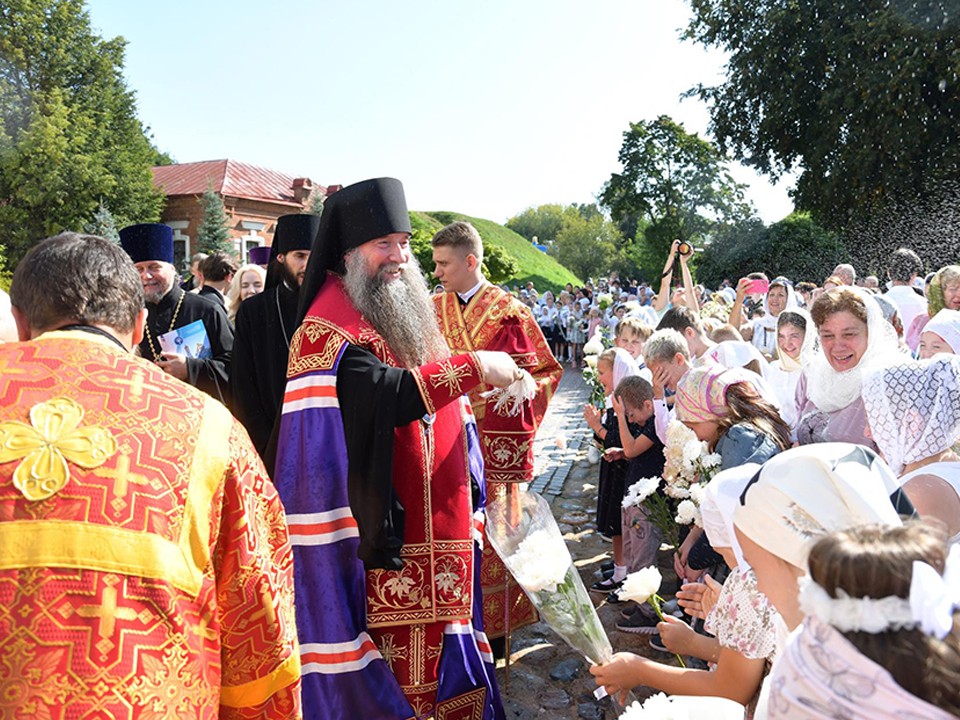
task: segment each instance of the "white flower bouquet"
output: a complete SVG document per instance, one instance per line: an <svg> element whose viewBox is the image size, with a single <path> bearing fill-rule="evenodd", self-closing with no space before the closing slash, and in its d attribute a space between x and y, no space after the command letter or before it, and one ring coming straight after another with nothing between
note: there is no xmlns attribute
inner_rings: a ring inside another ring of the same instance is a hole
<svg viewBox="0 0 960 720"><path fill-rule="evenodd" d="M612 647L571 557L547 502L538 494L526 491L511 497L509 506L504 499L499 499L486 507L486 525L487 537L517 582L539 611L543 620L569 645L590 662L597 664L609 661L613 654Z"/></svg>
<svg viewBox="0 0 960 720"><path fill-rule="evenodd" d="M664 541L676 547L679 541L677 524L675 520L674 513L667 499L657 491L662 481L660 477L641 478L632 485L628 487L622 503L622 508L640 507L648 520L660 531Z"/></svg>
<svg viewBox="0 0 960 720"><path fill-rule="evenodd" d="M744 720L745 710L743 706L726 698L702 696L668 696L660 693L647 698L643 703L635 702L625 708L625 712L620 715L620 720L700 720L706 717L712 720Z"/></svg>
<svg viewBox="0 0 960 720"><path fill-rule="evenodd" d="M666 482L665 493L669 496L681 501L678 506L676 520L680 524L701 523L699 509L704 486L719 471L721 460L719 454L709 452L707 443L700 441L692 430L678 420L671 420L667 430L667 440L664 451L665 461L663 477Z"/></svg>

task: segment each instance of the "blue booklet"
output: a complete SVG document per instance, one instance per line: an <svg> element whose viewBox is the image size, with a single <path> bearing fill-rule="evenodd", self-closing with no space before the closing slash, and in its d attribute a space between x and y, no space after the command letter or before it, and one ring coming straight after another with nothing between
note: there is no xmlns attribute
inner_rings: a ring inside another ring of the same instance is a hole
<svg viewBox="0 0 960 720"><path fill-rule="evenodd" d="M213 355L210 341L201 319L193 322L159 336L161 351L198 359L212 359Z"/></svg>

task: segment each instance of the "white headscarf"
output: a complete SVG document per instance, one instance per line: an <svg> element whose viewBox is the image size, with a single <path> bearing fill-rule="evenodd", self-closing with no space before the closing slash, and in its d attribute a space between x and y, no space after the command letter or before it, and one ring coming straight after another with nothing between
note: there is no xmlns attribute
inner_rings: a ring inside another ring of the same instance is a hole
<svg viewBox="0 0 960 720"><path fill-rule="evenodd" d="M855 292L864 305L867 313L867 348L856 367L838 373L831 365L823 352L812 352L801 358L807 377L807 396L819 410L828 413L847 407L860 397L863 373L869 366L889 363L898 357L899 345L895 330L884 318L881 309L871 294L859 288L845 286L845 290Z"/></svg>
<svg viewBox="0 0 960 720"><path fill-rule="evenodd" d="M921 332L930 332L934 333L943 339L952 349L954 353L960 354L960 310L942 309L926 323Z"/></svg>
<svg viewBox="0 0 960 720"><path fill-rule="evenodd" d="M612 373L613 385L614 393L622 380L627 377L641 374L639 366L636 360L631 356L629 352L622 348L615 348L615 354ZM612 395L606 399L606 408L613 408Z"/></svg>
<svg viewBox="0 0 960 720"><path fill-rule="evenodd" d="M779 368L786 372L797 372L802 369L804 358L811 358L817 346L817 332L809 312L801 307L791 308L790 312L803 317L806 323L804 338L801 348L799 360L796 360L781 352L778 343L776 350L776 362ZM779 321L786 309L778 318L778 334L779 332Z"/></svg>
<svg viewBox="0 0 960 720"><path fill-rule="evenodd" d="M937 455L953 446L960 437L960 356L942 354L925 361L904 360L888 367L875 369L865 374L862 395L872 436L894 473L902 476L905 465Z"/></svg>
<svg viewBox="0 0 960 720"><path fill-rule="evenodd" d="M783 310L795 310L800 307L793 288L789 283L782 278L778 278L770 282L770 286L763 300L764 315L754 321L754 335L752 344L764 351L769 350L769 354L773 354L776 348L776 339L777 325L779 314L775 316L771 314L768 301L770 291L775 287L785 287L787 294L787 301ZM765 340L771 332L773 336L772 346Z"/></svg>
<svg viewBox="0 0 960 720"><path fill-rule="evenodd" d="M706 485L700 507L704 529L712 547L730 547L735 554L740 572L744 573L751 568L744 558L734 532L734 513L740 502L740 497L750 481L759 470L761 466L755 463L748 463L719 472Z"/></svg>
<svg viewBox="0 0 960 720"><path fill-rule="evenodd" d="M880 457L866 447L847 443L815 443L786 450L767 461L745 490L734 515L735 526L753 541L794 566L805 570L809 552L814 542L826 533L868 523L881 523L899 527L901 521L889 497L899 486L896 477Z"/></svg>

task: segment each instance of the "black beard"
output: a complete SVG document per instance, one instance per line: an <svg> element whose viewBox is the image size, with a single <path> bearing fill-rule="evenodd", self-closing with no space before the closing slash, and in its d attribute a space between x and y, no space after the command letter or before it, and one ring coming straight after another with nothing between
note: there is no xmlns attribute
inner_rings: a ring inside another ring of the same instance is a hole
<svg viewBox="0 0 960 720"><path fill-rule="evenodd" d="M357 251L345 257L346 271L344 278L344 287L353 304L383 338L404 367L411 368L449 357L449 350L437 324L434 306L426 281L415 258L404 267L399 279L385 282L380 268L373 278L369 275L364 257Z"/></svg>

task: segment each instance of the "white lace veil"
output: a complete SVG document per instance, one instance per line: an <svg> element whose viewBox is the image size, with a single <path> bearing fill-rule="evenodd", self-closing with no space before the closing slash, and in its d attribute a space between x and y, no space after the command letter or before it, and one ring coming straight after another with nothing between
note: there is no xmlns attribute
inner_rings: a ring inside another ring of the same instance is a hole
<svg viewBox="0 0 960 720"><path fill-rule="evenodd" d="M806 357L800 357L807 376L807 395L820 411L829 413L845 408L860 397L863 373L867 368L893 363L899 356L899 342L895 331L891 324L884 319L881 309L871 294L857 287L845 287L844 290L854 292L865 306L867 313L867 348L857 365L849 370L839 372L830 365L824 353L809 351Z"/></svg>
<svg viewBox="0 0 960 720"><path fill-rule="evenodd" d="M960 436L960 357L942 354L925 361L901 361L888 367L873 369L864 375L862 395L872 436L893 471L899 476L906 465L937 455L953 446Z"/></svg>

